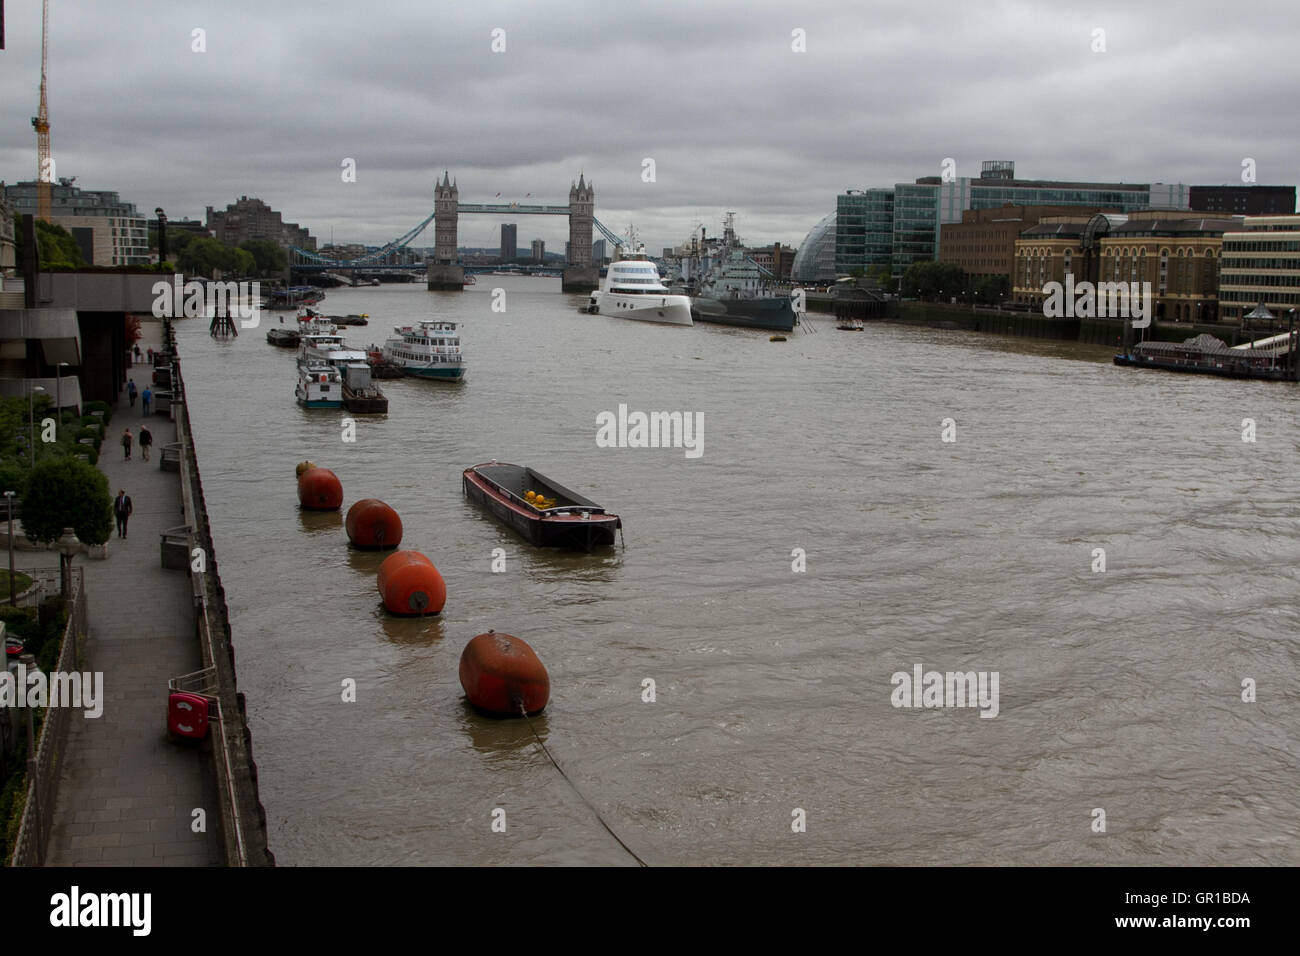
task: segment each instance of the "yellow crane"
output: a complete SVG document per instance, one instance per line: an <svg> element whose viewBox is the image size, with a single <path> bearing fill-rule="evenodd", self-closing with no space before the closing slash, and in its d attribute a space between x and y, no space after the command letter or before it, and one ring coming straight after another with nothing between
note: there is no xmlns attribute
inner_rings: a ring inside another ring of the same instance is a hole
<svg viewBox="0 0 1300 956"><path fill-rule="evenodd" d="M38 115L30 119L38 137L38 218L49 222L51 218L51 185L54 175L54 171L50 155L49 131L50 127L46 91L46 80L48 45L49 0L43 0L42 46L41 65L40 98Z"/></svg>

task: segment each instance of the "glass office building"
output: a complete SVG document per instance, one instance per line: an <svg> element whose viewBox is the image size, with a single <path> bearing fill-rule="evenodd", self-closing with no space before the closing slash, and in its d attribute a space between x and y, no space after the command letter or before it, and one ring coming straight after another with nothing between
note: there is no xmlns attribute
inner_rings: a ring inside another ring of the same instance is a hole
<svg viewBox="0 0 1300 956"><path fill-rule="evenodd" d="M832 283L836 277L835 261L836 249L836 213L830 213L816 224L801 243L792 263L791 276L794 281L809 283Z"/></svg>
<svg viewBox="0 0 1300 956"><path fill-rule="evenodd" d="M893 245L894 189L870 189L866 190L851 190L837 198L837 208L835 246L835 272L842 276L859 273L864 275L878 267L891 267Z"/></svg>

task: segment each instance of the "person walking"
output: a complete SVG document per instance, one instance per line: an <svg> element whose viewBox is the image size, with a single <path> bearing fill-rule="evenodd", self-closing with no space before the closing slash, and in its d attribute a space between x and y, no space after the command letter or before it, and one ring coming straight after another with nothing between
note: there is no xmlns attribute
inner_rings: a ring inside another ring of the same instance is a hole
<svg viewBox="0 0 1300 956"><path fill-rule="evenodd" d="M133 407L138 393L137 387L132 378L128 380L127 391L130 407Z"/></svg>
<svg viewBox="0 0 1300 956"><path fill-rule="evenodd" d="M147 384L141 396L142 400L142 415L147 416L151 414L151 406L153 393Z"/></svg>
<svg viewBox="0 0 1300 956"><path fill-rule="evenodd" d="M151 366L155 364L154 357L154 350L150 346L147 351L147 355L149 363Z"/></svg>
<svg viewBox="0 0 1300 956"><path fill-rule="evenodd" d="M124 489L119 489L118 497L114 500L113 508L117 524L118 536L123 539L127 537L127 526L128 520L133 511L131 498L125 494Z"/></svg>
<svg viewBox="0 0 1300 956"><path fill-rule="evenodd" d="M140 428L137 441L141 451L143 460L148 461L150 448L153 442L153 436L147 427L142 424Z"/></svg>
<svg viewBox="0 0 1300 956"><path fill-rule="evenodd" d="M124 450L124 460L130 460L132 447L133 437L129 428L126 428L120 440Z"/></svg>
<svg viewBox="0 0 1300 956"><path fill-rule="evenodd" d="M134 358L137 363L141 361L142 354L138 344L134 344Z"/></svg>

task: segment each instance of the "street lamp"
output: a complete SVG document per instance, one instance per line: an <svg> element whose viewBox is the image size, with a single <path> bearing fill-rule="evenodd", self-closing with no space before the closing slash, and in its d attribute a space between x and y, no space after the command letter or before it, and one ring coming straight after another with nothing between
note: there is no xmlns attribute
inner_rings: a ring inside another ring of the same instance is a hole
<svg viewBox="0 0 1300 956"><path fill-rule="evenodd" d="M159 265L166 261L166 226L167 220L164 212L161 207L156 207L155 212L158 222Z"/></svg>
<svg viewBox="0 0 1300 956"><path fill-rule="evenodd" d="M8 542L9 564L9 599L11 607L16 605L16 590L14 560L13 521L13 500L16 492L7 489L3 494L7 501L8 511Z"/></svg>
<svg viewBox="0 0 1300 956"><path fill-rule="evenodd" d="M31 465L34 469L35 461L34 412L34 398L35 392L45 392L46 390L41 386L37 385L32 387L29 391L29 440L31 447Z"/></svg>
<svg viewBox="0 0 1300 956"><path fill-rule="evenodd" d="M69 362L59 362L56 366L56 418L58 426L62 426L61 384L62 368L68 366Z"/></svg>
<svg viewBox="0 0 1300 956"><path fill-rule="evenodd" d="M66 527L56 542L56 546L61 556L60 566L61 574L61 595L64 601L68 600L71 583L71 570L73 557L82 545L72 528Z"/></svg>

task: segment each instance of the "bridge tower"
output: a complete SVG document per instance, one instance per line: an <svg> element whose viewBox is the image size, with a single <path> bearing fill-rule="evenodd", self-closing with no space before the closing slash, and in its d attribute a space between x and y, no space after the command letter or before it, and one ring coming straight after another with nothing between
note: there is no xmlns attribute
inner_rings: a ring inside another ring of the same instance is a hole
<svg viewBox="0 0 1300 956"><path fill-rule="evenodd" d="M564 271L561 289L566 292L580 292L593 290L598 286L599 274L598 269L592 266L592 243L594 211L594 186L586 181L581 173L579 181L571 186L569 197L569 262Z"/></svg>
<svg viewBox="0 0 1300 956"><path fill-rule="evenodd" d="M426 261L427 285L428 290L444 290L461 291L464 287L464 267L457 264L458 188L445 170L442 182L435 181L435 257Z"/></svg>

